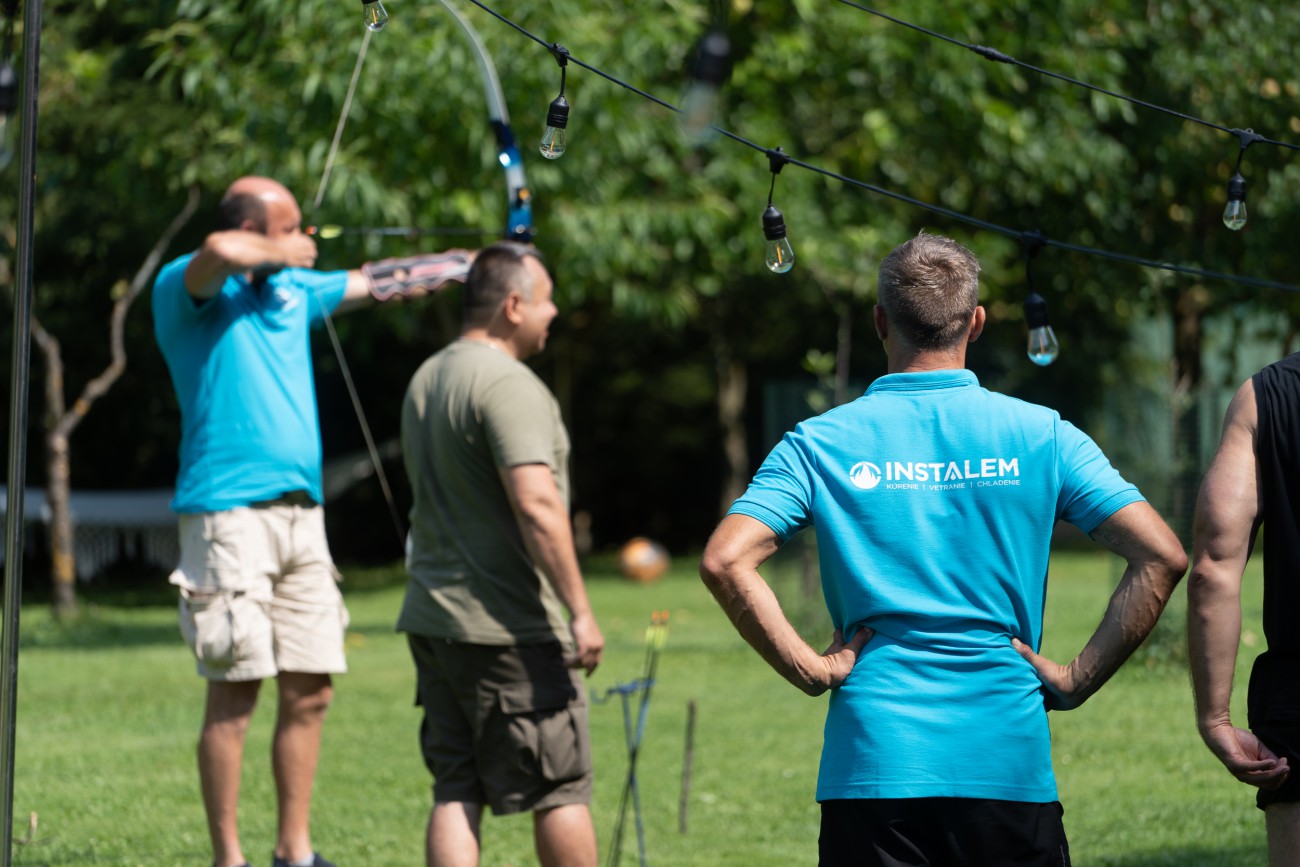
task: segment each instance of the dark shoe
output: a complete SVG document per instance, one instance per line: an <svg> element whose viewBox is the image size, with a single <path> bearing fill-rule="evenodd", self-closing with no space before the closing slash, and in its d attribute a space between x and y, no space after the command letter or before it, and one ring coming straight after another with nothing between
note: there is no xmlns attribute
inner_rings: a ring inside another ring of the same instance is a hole
<svg viewBox="0 0 1300 867"><path fill-rule="evenodd" d="M311 863L311 867L337 867L334 863L326 860L317 853L313 853L313 859ZM290 867L290 862L277 856L273 856L272 867Z"/></svg>

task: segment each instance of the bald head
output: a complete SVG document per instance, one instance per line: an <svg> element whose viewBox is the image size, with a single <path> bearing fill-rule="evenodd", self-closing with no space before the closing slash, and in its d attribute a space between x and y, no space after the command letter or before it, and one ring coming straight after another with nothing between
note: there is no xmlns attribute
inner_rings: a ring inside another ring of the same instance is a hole
<svg viewBox="0 0 1300 867"><path fill-rule="evenodd" d="M285 186L271 178L256 176L244 176L233 182L224 195L218 211L218 228L222 230L242 229L268 235L280 222L291 221L296 225L302 219L294 196Z"/></svg>

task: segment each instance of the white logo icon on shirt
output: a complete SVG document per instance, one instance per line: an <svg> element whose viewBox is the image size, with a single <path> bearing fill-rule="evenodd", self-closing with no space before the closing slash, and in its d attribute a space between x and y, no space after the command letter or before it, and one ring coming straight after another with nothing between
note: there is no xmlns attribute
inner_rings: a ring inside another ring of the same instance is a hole
<svg viewBox="0 0 1300 867"><path fill-rule="evenodd" d="M849 471L850 479L855 486L865 490L869 490L877 486L881 480L881 471L876 465L870 462L863 461L856 464Z"/></svg>
<svg viewBox="0 0 1300 867"><path fill-rule="evenodd" d="M281 288L277 288L273 294L273 306L283 311L288 311L294 309L299 302L298 296L288 290Z"/></svg>

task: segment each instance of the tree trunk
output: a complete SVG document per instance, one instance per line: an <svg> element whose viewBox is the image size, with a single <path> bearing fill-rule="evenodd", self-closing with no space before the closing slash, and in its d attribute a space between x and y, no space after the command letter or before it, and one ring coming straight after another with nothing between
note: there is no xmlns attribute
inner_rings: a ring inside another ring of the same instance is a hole
<svg viewBox="0 0 1300 867"><path fill-rule="evenodd" d="M46 498L50 513L48 529L51 560L52 602L54 616L61 620L74 616L79 611L75 583L76 577L75 552L70 504L70 462L67 438L51 430L46 436L47 454L47 473Z"/></svg>
<svg viewBox="0 0 1300 867"><path fill-rule="evenodd" d="M852 321L852 304L846 300L836 305L838 315L836 360L834 390L834 406L838 407L849 401L848 389L850 380Z"/></svg>
<svg viewBox="0 0 1300 867"><path fill-rule="evenodd" d="M747 387L747 368L743 362L733 357L729 351L723 349L717 353L718 391L718 415L723 433L723 448L727 471L724 481L720 506L720 514L725 514L735 500L743 494L748 483L748 444L744 421Z"/></svg>
<svg viewBox="0 0 1300 867"><path fill-rule="evenodd" d="M90 380L69 409L65 398L64 370L59 341L32 316L32 334L45 359L46 446L47 474L46 497L50 513L48 531L54 616L61 620L77 613L74 529L70 505L70 436L96 401L109 391L125 370L127 359L124 340L125 318L132 304L149 283L173 237L191 219L199 203L198 188L192 188L182 210L159 238L130 282L122 281L114 290L115 299L109 323L110 362L102 373Z"/></svg>
<svg viewBox="0 0 1300 867"><path fill-rule="evenodd" d="M1202 350L1204 316L1210 302L1205 287L1196 286L1180 292L1174 306L1175 324L1173 362L1173 385L1171 406L1173 445L1173 460L1169 508L1170 524L1185 546L1190 547L1195 504L1201 476L1201 410L1203 377Z"/></svg>
<svg viewBox="0 0 1300 867"><path fill-rule="evenodd" d="M44 359L46 474L46 505L48 509L47 540L51 564L52 611L56 619L65 619L75 615L78 607L75 589L75 559L70 502L70 460L67 436L59 422L67 416L64 394L64 373L60 342L44 328L40 320L32 316L32 336Z"/></svg>

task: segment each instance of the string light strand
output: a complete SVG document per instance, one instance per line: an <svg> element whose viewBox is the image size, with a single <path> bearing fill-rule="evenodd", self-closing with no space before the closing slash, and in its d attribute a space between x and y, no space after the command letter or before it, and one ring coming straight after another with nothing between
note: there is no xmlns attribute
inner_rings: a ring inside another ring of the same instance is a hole
<svg viewBox="0 0 1300 867"><path fill-rule="evenodd" d="M1043 245L1067 251L1151 269L1165 271L1205 279L1253 287L1300 293L1300 285L1160 261L1053 239L1043 236ZM786 155L785 162L863 190L928 211L977 228L1018 239L1024 232L916 198ZM575 57L570 52L568 61L612 83L676 113L681 112L678 107L623 80ZM532 33L489 7L480 0L468 1L548 50L551 43ZM766 155L772 150L724 128L715 126L715 130L722 136ZM1271 142L1261 136L1259 141Z"/></svg>
<svg viewBox="0 0 1300 867"><path fill-rule="evenodd" d="M842 4L857 9L895 24L968 50L988 60L1018 67L1040 75L1058 80L1135 105L1237 136L1241 131L1154 103L1142 100L1114 91L1044 68L1027 63L994 48L972 44L890 15L852 0L836 0ZM1300 150L1300 146L1256 135L1256 141L1292 150Z"/></svg>

